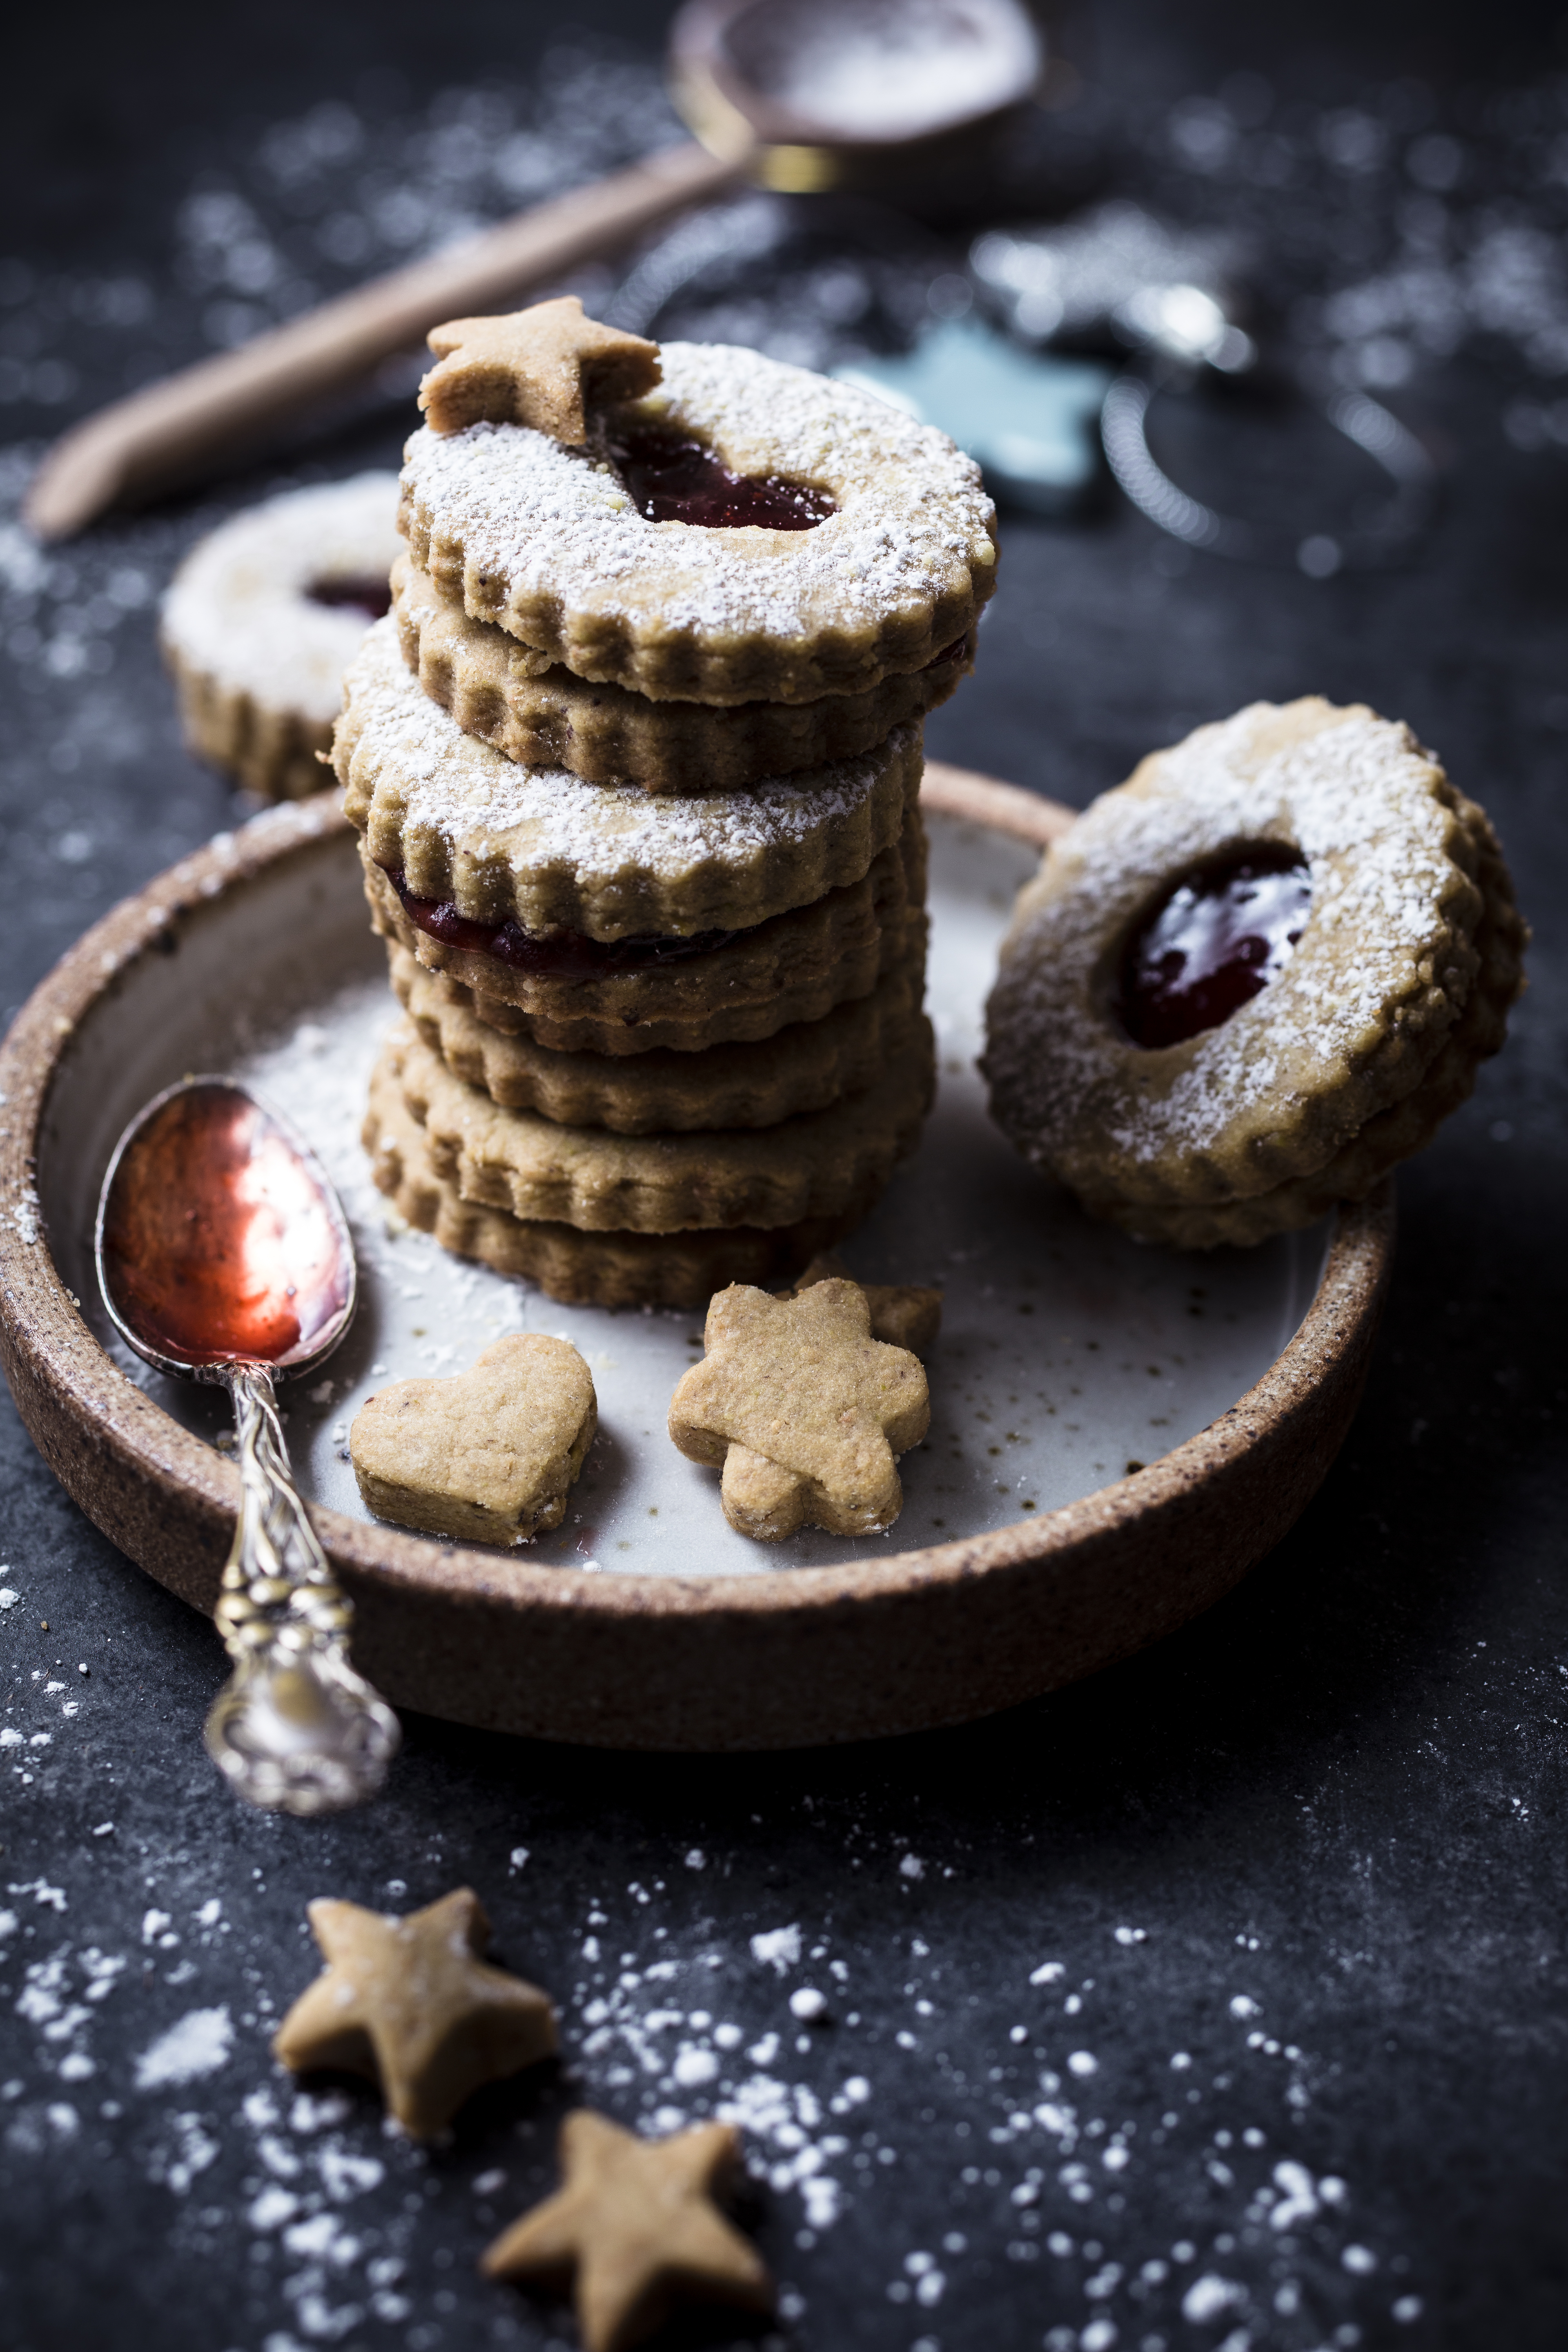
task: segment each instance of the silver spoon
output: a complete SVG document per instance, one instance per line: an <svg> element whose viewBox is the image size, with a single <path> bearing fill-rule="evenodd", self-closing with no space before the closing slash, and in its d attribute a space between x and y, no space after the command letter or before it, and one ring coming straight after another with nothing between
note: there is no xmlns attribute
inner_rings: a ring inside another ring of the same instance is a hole
<svg viewBox="0 0 1568 2352"><path fill-rule="evenodd" d="M215 1617L236 1666L206 1719L206 1748L238 1795L256 1806L304 1814L354 1805L377 1790L401 1738L397 1717L347 1660L352 1606L337 1584L294 1483L274 1397L275 1381L312 1371L339 1345L355 1313L357 1276L352 1239L337 1195L315 1158L283 1121L231 1079L198 1076L163 1091L129 1125L115 1149L100 1197L95 1242L98 1278L108 1311L130 1347L162 1373L227 1387L235 1410L243 1499Z"/></svg>

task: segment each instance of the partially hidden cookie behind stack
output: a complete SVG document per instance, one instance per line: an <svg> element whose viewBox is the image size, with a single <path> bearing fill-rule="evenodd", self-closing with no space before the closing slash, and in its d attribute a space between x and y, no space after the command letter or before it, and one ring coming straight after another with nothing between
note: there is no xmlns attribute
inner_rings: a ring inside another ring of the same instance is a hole
<svg viewBox="0 0 1568 2352"><path fill-rule="evenodd" d="M406 1216L456 1251L536 1280L555 1297L608 1304L698 1305L730 1282L785 1282L864 1216L917 1138L935 1084L931 1034L921 1010L926 942L921 721L969 669L978 612L995 583L994 514L974 466L944 437L866 394L739 349L647 343L595 324L571 297L508 318L457 321L430 337L439 361L420 389L427 422L406 446L393 614L372 631L350 673L332 752L407 1024L391 1037L374 1075L365 1133L378 1181Z"/></svg>
<svg viewBox="0 0 1568 2352"><path fill-rule="evenodd" d="M347 669L369 625L390 609L390 569L402 546L396 531L397 477L378 471L280 495L238 513L196 543L183 562L163 601L160 635L164 659L175 681L184 734L190 750L265 800L305 797L330 785L331 773L318 756L329 749Z"/></svg>
<svg viewBox="0 0 1568 2352"><path fill-rule="evenodd" d="M1528 938L1492 826L1403 724L1309 697L1282 708L1258 703L1151 758L1080 817L1020 896L989 1006L986 1060L994 1116L1031 1161L1071 1188L1089 1211L1146 1240L1190 1247L1253 1243L1311 1222L1339 1201L1361 1199L1469 1095L1479 1063L1501 1045Z"/></svg>

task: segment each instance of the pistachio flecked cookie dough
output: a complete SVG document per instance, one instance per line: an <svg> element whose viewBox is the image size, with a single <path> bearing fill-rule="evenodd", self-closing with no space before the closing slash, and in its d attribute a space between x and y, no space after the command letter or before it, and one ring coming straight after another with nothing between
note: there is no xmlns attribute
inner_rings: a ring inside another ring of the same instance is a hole
<svg viewBox="0 0 1568 2352"><path fill-rule="evenodd" d="M918 958L894 967L867 996L841 1004L819 1020L795 1024L760 1044L717 1045L697 1055L663 1051L631 1056L561 1053L540 1046L531 1036L508 1034L479 1019L464 995L396 946L390 955L392 984L426 1045L455 1075L498 1103L572 1126L605 1128L625 1135L717 1128L763 1129L868 1087L884 1066L900 1058L913 1042L923 979Z"/></svg>
<svg viewBox="0 0 1568 2352"><path fill-rule="evenodd" d="M884 972L924 952L925 838L917 810L908 820L900 845L879 855L861 881L737 934L721 945L672 960L594 972L558 974L521 968L487 950L452 944L415 922L392 879L360 847L374 928L413 955L425 969L468 991L477 1016L498 1027L530 1035L549 1050L631 1056L659 1048L695 1053L723 1043L765 1039L790 1024L820 1018L839 1003L869 993Z"/></svg>
<svg viewBox="0 0 1568 2352"><path fill-rule="evenodd" d="M894 1458L924 1437L931 1419L926 1373L913 1352L873 1339L867 1296L848 1279L828 1278L785 1300L738 1286L712 1298L705 1325L705 1360L685 1372L672 1397L668 1423L672 1443L689 1458L722 1469L721 1500L727 1520L739 1532L760 1540L779 1540L808 1523L846 1537L880 1532L899 1517L903 1498Z"/></svg>
<svg viewBox="0 0 1568 2352"><path fill-rule="evenodd" d="M968 632L995 584L994 511L975 464L943 436L866 393L738 347L677 343L661 347L662 382L641 399L606 411L587 447L574 447L527 425L482 422L448 435L421 428L406 445L399 519L416 563L473 619L493 624L582 678L621 685L655 700L813 702L826 694L863 694L890 676L913 674ZM780 492L787 528L649 519L645 482L684 449L713 462L738 491Z"/></svg>
<svg viewBox="0 0 1568 2352"><path fill-rule="evenodd" d="M593 1377L579 1352L563 1339L530 1332L509 1335L485 1349L467 1371L447 1378L399 1380L369 1397L352 1423L348 1446L362 1499L376 1517L430 1533L494 1544L515 1544L562 1524L568 1490L577 1478L598 1424Z"/></svg>
<svg viewBox="0 0 1568 2352"><path fill-rule="evenodd" d="M526 1277L559 1302L619 1307L690 1307L703 1306L717 1290L732 1282L774 1284L786 1281L858 1223L874 1203L870 1194L841 1214L770 1229L738 1227L669 1234L585 1232L554 1222L523 1222L500 1210L465 1202L453 1182L432 1169L423 1130L405 1105L397 1081L381 1066L373 1076L363 1137L375 1183L408 1223L433 1235L443 1247L507 1276Z"/></svg>
<svg viewBox="0 0 1568 2352"><path fill-rule="evenodd" d="M757 784L742 793L661 798L625 786L593 786L562 771L521 767L469 734L423 692L399 655L395 623L390 617L372 630L348 674L332 751L347 813L375 862L424 899L451 903L465 920L494 925L513 922L531 934L569 929L601 942L750 928L861 879L879 853L897 843L917 803L923 761L920 727L902 726L862 758Z"/></svg>
<svg viewBox="0 0 1568 2352"><path fill-rule="evenodd" d="M1490 825L1401 725L1310 698L1283 708L1258 704L1144 761L1129 783L1093 804L1021 895L988 1012L987 1072L994 1117L1035 1164L1069 1184L1089 1209L1142 1236L1196 1246L1256 1240L1310 1222L1336 1199L1361 1197L1468 1092L1478 1063L1501 1042L1507 1007L1520 989L1525 932ZM1215 997L1191 1031L1140 1045L1132 1034L1149 1008L1181 987L1188 961ZM1138 997L1129 978L1182 891L1190 902L1187 944ZM1295 928L1284 938L1248 933L1244 908L1270 875L1297 895Z"/></svg>
<svg viewBox="0 0 1568 2352"><path fill-rule="evenodd" d="M584 1230L670 1232L731 1225L771 1227L842 1214L851 1204L879 1194L898 1161L912 1150L934 1090L934 1049L929 1024L920 1016L907 1053L863 1092L769 1128L628 1136L598 1128L563 1127L533 1112L503 1108L455 1076L410 1028L395 1032L383 1049L383 1062L397 1077L405 1103L423 1127L433 1168L454 1180L462 1197L529 1220L563 1223Z"/></svg>
<svg viewBox="0 0 1568 2352"><path fill-rule="evenodd" d="M394 607L404 659L426 696L447 710L458 727L516 762L561 769L598 784L632 783L648 793L688 794L733 790L867 753L900 725L917 720L947 701L973 665L975 639L973 628L913 674L894 676L860 693L829 695L802 705L759 701L721 709L692 702L655 702L616 685L592 683L533 653L496 625L471 620L405 554L393 570Z"/></svg>
<svg viewBox="0 0 1568 2352"><path fill-rule="evenodd" d="M305 797L327 787L330 776L316 756L330 747L345 674L373 618L388 609L390 566L402 549L396 531L397 482L391 473L373 472L280 496L238 514L197 542L179 567L163 603L159 640L175 682L184 731L191 750L268 801Z"/></svg>

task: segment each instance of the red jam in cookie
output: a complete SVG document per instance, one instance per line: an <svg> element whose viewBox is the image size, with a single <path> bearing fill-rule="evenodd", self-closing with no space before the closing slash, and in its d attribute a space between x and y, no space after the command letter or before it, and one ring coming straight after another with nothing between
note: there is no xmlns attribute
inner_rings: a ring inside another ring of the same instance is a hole
<svg viewBox="0 0 1568 2352"><path fill-rule="evenodd" d="M392 594L389 578L369 575L363 577L335 577L311 582L304 592L309 602L330 609L351 608L363 613L368 622L383 618L391 608Z"/></svg>
<svg viewBox="0 0 1568 2352"><path fill-rule="evenodd" d="M811 530L837 510L833 500L821 492L781 478L737 476L696 438L647 426L616 443L612 454L638 511L651 521L673 520L710 528L757 527L786 530Z"/></svg>
<svg viewBox="0 0 1568 2352"><path fill-rule="evenodd" d="M1263 989L1287 963L1307 920L1311 897L1310 872L1296 850L1263 847L1183 877L1133 935L1123 955L1116 1012L1131 1042L1149 1050L1176 1045L1222 1023Z"/></svg>
<svg viewBox="0 0 1568 2352"><path fill-rule="evenodd" d="M453 901L424 898L411 892L400 872L384 868L412 924L450 948L491 955L511 968L547 978L571 980L657 967L723 947L738 935L732 930L715 929L687 936L637 936L605 943L570 929L545 934L528 932L513 919L497 926L463 916Z"/></svg>

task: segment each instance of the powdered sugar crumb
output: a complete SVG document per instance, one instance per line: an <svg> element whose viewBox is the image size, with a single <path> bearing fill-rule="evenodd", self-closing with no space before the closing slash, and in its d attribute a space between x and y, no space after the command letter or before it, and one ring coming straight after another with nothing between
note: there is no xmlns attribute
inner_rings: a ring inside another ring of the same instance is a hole
<svg viewBox="0 0 1568 2352"><path fill-rule="evenodd" d="M155 2042L136 2061L135 2078L137 2089L145 2090L182 2084L217 2071L227 2062L233 2045L233 2028L227 2005L192 2011Z"/></svg>

